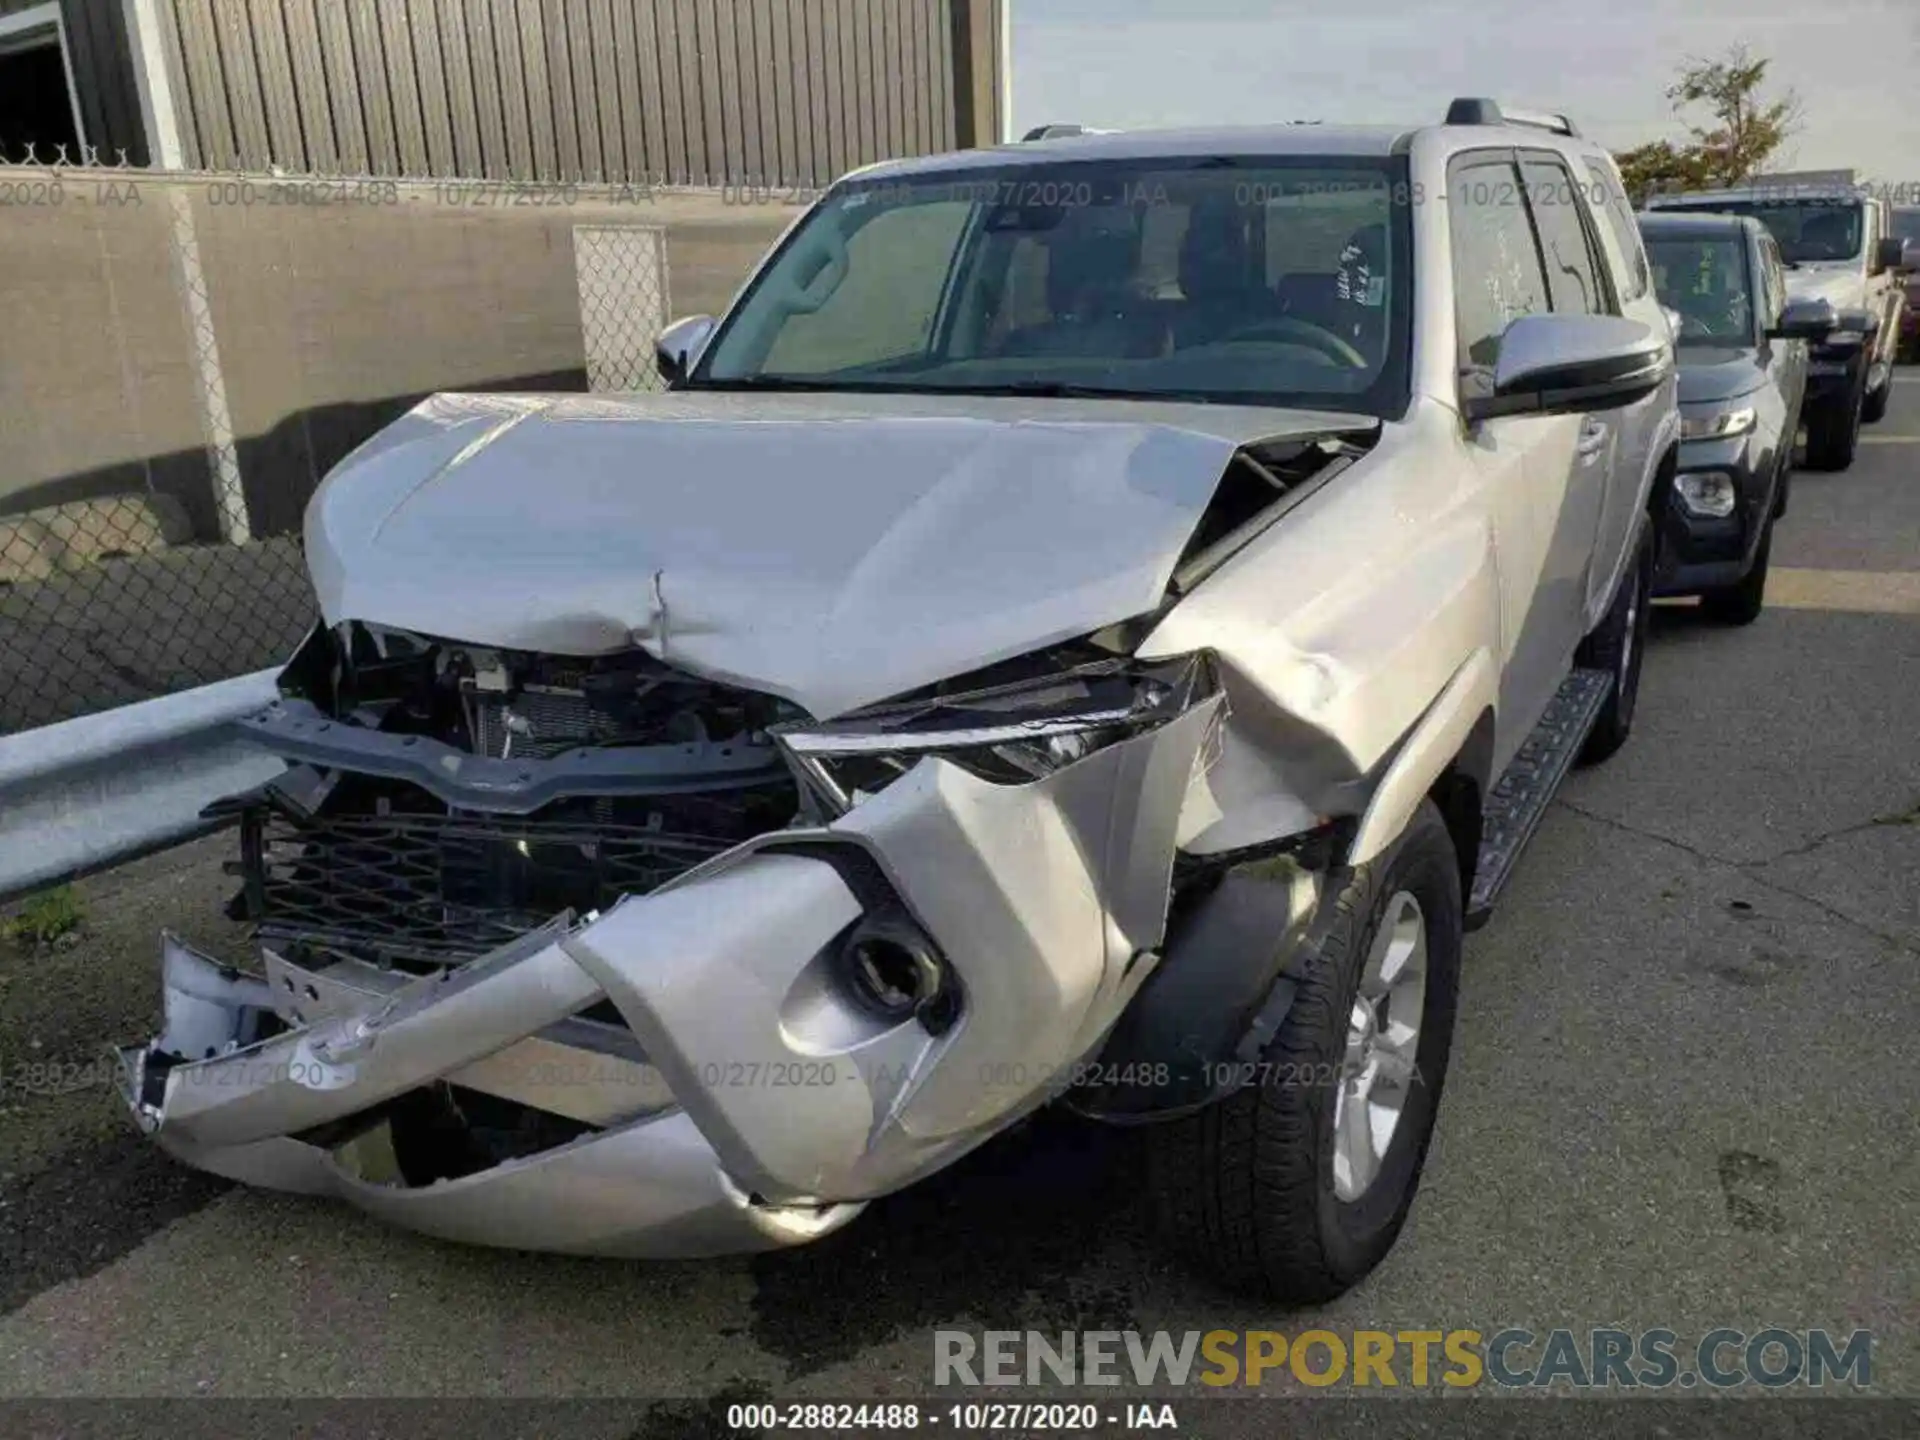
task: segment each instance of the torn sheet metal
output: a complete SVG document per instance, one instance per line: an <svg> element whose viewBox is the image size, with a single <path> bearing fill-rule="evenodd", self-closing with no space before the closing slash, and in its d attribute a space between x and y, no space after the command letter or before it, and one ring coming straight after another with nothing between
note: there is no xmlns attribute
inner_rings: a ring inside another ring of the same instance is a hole
<svg viewBox="0 0 1920 1440"><path fill-rule="evenodd" d="M993 785L936 756L830 826L772 832L590 918L561 917L479 958L410 979L350 957L304 962L270 951L263 978L237 974L170 938L165 957L168 1029L152 1046L123 1051L128 1099L143 1126L184 1162L255 1184L326 1194L427 1234L526 1248L627 1255L693 1254L803 1241L848 1220L861 1204L943 1166L1057 1092L1117 1019L1162 941L1180 809L1205 765L1221 709L1216 695L1156 729L1110 745L1027 786ZM423 1092L484 1095L571 1123L564 1139L468 1172L420 1181L400 1106ZM847 981L845 941L872 929L923 944L956 1002L947 1019L877 1010Z"/></svg>
<svg viewBox="0 0 1920 1440"><path fill-rule="evenodd" d="M639 642L658 654L662 596L670 607L672 659L712 678L780 694L822 719L1154 610L1236 447L1250 440L1371 430L1364 417L1250 407L958 396L682 393L622 398L435 396L362 448L329 476L307 512L305 550L326 622L354 619L511 649L597 655Z"/></svg>

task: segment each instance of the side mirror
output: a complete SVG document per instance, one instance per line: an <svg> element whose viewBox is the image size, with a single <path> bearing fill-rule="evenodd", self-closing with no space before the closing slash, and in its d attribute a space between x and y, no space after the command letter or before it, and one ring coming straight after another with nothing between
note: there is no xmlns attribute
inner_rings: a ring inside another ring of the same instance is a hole
<svg viewBox="0 0 1920 1440"><path fill-rule="evenodd" d="M1874 313L1863 308L1841 308L1836 311L1834 329L1836 333L1843 334L1871 335L1878 330L1878 318Z"/></svg>
<svg viewBox="0 0 1920 1440"><path fill-rule="evenodd" d="M666 327L657 338L655 346L656 362L662 378L670 385L682 384L697 362L703 349L717 327L715 318L708 315L697 315L680 319Z"/></svg>
<svg viewBox="0 0 1920 1440"><path fill-rule="evenodd" d="M1662 306L1662 312L1666 320L1672 336L1676 342L1680 338L1684 324L1684 318L1678 310L1669 306Z"/></svg>
<svg viewBox="0 0 1920 1440"><path fill-rule="evenodd" d="M1645 324L1622 317L1539 313L1515 319L1501 336L1491 395L1468 397L1462 406L1469 423L1502 415L1575 413L1627 404L1653 393L1672 373L1671 340Z"/></svg>
<svg viewBox="0 0 1920 1440"><path fill-rule="evenodd" d="M1769 339L1806 340L1817 344L1825 340L1837 326L1839 316L1830 302L1824 299L1800 299L1791 301L1784 307L1779 321L1766 332Z"/></svg>
<svg viewBox="0 0 1920 1440"><path fill-rule="evenodd" d="M1903 264L1904 244L1897 235L1881 238L1876 244L1874 255L1874 273L1879 273L1889 269L1900 268Z"/></svg>

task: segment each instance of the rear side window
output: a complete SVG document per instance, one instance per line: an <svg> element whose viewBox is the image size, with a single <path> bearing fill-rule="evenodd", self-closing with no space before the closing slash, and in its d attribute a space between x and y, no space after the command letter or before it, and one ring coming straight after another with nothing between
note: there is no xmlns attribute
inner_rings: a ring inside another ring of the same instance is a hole
<svg viewBox="0 0 1920 1440"><path fill-rule="evenodd" d="M1533 156L1522 158L1522 173L1545 264L1551 307L1555 313L1602 314L1611 312L1610 295L1604 287L1589 234L1580 212L1581 200L1565 167L1558 160Z"/></svg>
<svg viewBox="0 0 1920 1440"><path fill-rule="evenodd" d="M1621 299L1628 301L1637 300L1647 293L1651 285L1651 275L1639 232L1630 206L1616 176L1596 157L1588 156L1585 162L1601 212L1605 217L1628 268Z"/></svg>
<svg viewBox="0 0 1920 1440"><path fill-rule="evenodd" d="M1769 328L1779 323L1785 305L1785 282L1777 247L1770 235L1763 235L1760 241L1763 264L1763 324Z"/></svg>
<svg viewBox="0 0 1920 1440"><path fill-rule="evenodd" d="M1501 335L1515 318L1549 310L1549 293L1515 165L1506 155L1456 161L1449 171L1448 198L1460 373L1464 393L1489 393Z"/></svg>

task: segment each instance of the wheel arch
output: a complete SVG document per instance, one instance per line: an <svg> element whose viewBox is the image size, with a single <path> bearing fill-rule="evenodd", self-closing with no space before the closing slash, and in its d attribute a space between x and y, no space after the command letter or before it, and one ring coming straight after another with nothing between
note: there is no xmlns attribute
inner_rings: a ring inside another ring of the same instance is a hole
<svg viewBox="0 0 1920 1440"><path fill-rule="evenodd" d="M1467 814L1463 788L1469 784L1475 795L1483 794L1489 782L1495 746L1499 669L1488 649L1478 648L1466 659L1406 737L1375 790L1360 822L1346 863L1359 867L1383 853L1405 828L1423 800L1433 795L1445 818L1449 810L1436 793L1436 787L1445 788L1457 818Z"/></svg>
<svg viewBox="0 0 1920 1440"><path fill-rule="evenodd" d="M1086 1117L1123 1125L1164 1121L1216 1102L1227 1090L1206 1081L1279 1027L1295 1001L1297 956L1314 953L1338 915L1327 899L1344 891L1358 866L1389 852L1429 801L1435 806L1455 851L1463 916L1470 905L1486 793L1495 760L1497 671L1481 649L1459 671L1403 742L1363 817L1333 820L1301 835L1240 852L1177 897L1163 954L1106 1039L1094 1068L1101 1076L1167 1072L1172 1082L1103 1081L1071 1102ZM1371 828L1380 838L1363 848L1356 837Z"/></svg>
<svg viewBox="0 0 1920 1440"><path fill-rule="evenodd" d="M1461 879L1463 908L1471 901L1484 820L1485 798L1491 786L1495 734L1493 709L1490 705L1482 710L1461 749L1436 777L1428 792L1444 822L1455 849Z"/></svg>

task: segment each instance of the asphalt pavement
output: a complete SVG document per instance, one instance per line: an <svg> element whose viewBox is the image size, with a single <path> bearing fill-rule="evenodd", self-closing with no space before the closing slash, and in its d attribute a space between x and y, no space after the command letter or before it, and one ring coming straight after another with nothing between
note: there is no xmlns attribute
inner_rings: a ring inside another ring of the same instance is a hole
<svg viewBox="0 0 1920 1440"><path fill-rule="evenodd" d="M1162 1260L1147 1242L1125 1139L1045 1120L889 1202L816 1247L761 1258L670 1264L605 1263L463 1249L394 1232L332 1204L244 1191L176 1168L131 1134L92 1060L100 1041L145 1037L158 1008L154 934L165 924L219 947L242 939L220 916L227 842L219 838L85 882L86 922L70 948L0 953L0 1395L144 1397L912 1396L930 1385L933 1329L1478 1329L1873 1329L1872 1390L1920 1397L1920 466L1920 372L1910 368L1850 472L1798 475L1776 542L1768 609L1751 628L1717 629L1681 605L1657 610L1634 738L1612 763L1575 775L1554 806L1491 925L1469 940L1455 1056L1426 1181L1397 1250L1364 1287L1316 1313L1286 1314L1218 1294ZM63 1083L22 1091L15 1078L28 1065ZM697 1433L669 1416L646 1434Z"/></svg>

